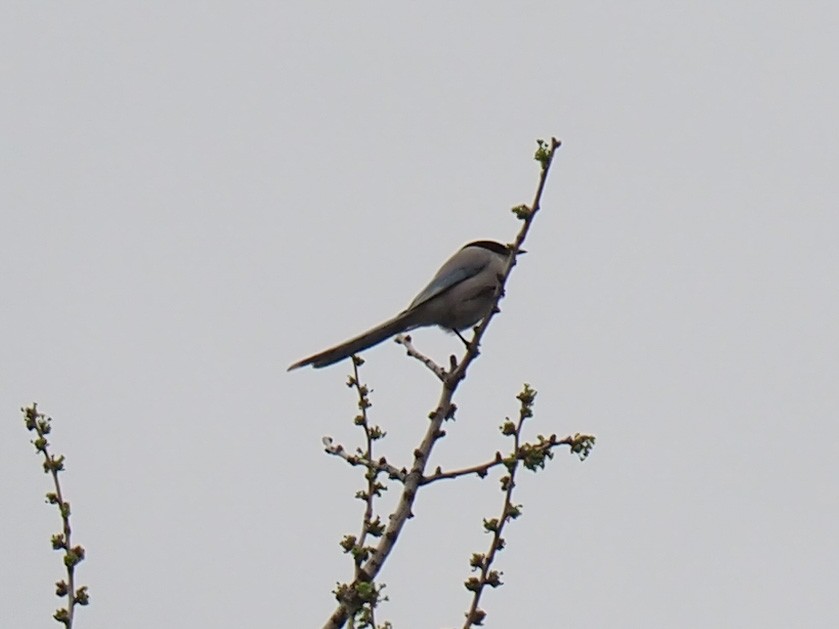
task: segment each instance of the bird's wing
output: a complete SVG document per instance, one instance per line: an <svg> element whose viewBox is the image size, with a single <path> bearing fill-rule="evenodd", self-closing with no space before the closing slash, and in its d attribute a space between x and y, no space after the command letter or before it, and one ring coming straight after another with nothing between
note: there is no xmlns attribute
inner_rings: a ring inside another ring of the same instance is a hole
<svg viewBox="0 0 839 629"><path fill-rule="evenodd" d="M431 281L414 299L406 310L410 310L431 299L443 293L458 284L482 271L487 265L487 258L482 256L464 263L463 259L457 266L446 264L442 267Z"/></svg>

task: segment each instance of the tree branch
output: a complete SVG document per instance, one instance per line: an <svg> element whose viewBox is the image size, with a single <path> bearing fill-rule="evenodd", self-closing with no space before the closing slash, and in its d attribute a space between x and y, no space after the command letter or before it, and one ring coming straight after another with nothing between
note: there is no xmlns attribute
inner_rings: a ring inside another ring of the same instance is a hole
<svg viewBox="0 0 839 629"><path fill-rule="evenodd" d="M504 458L501 453L497 451L494 460L473 466L451 471L443 472L439 466L434 473L423 478L420 485L426 485L441 480L457 478L463 476L475 474L482 478L486 476L489 470L495 467L509 464L510 460L523 461L535 456L544 455L555 447L563 445L574 446L579 439L579 435L573 437L568 436L560 440L555 435L551 435L548 439L536 444L525 444L508 457Z"/></svg>
<svg viewBox="0 0 839 629"><path fill-rule="evenodd" d="M71 539L70 512L70 503L64 500L59 480L59 473L64 470L64 455L55 456L49 453L49 443L46 437L51 431L51 418L37 411L37 404L33 403L31 407L20 409L24 414L26 428L31 432L35 432L37 436L32 442L37 452L44 456L43 471L51 475L55 491L46 493L47 502L57 505L62 519L62 532L51 536L52 549L64 551L63 562L67 572L67 581L62 580L56 583L56 596L68 598L66 608L59 608L52 617L68 629L72 629L76 605L86 605L90 602L87 585L75 589L75 568L85 557L85 549L80 545L72 546Z"/></svg>
<svg viewBox="0 0 839 629"><path fill-rule="evenodd" d="M390 479L404 482L407 471L405 468L399 469L392 465L383 457L377 461L371 461L362 455L354 455L347 452L343 445L334 443L333 438L329 436L323 436L322 441L325 452L343 459L353 466L362 466L371 470L387 474Z"/></svg>
<svg viewBox="0 0 839 629"><path fill-rule="evenodd" d="M359 586L373 582L391 551L407 519L412 516L412 507L435 442L443 436L442 425L444 421L453 417L455 408L452 400L460 381L464 379L470 364L477 356L480 341L494 315L498 312L497 306L504 293L504 287L516 261L516 255L512 255L499 279L499 287L493 308L476 329L468 350L458 366L446 375L436 408L430 415L430 423L420 445L414 452L413 462L404 482L403 489L396 510L390 515L386 529L376 548L352 583L347 588L340 588L337 596L339 604L325 624L323 629L336 629L342 627L346 622L365 602L359 594ZM555 151L561 144L554 137L549 144L539 140L535 158L541 165L541 174L533 202L530 207L520 206L512 210L523 224L511 248L515 253L520 250L536 214L539 210L543 191Z"/></svg>
<svg viewBox="0 0 839 629"><path fill-rule="evenodd" d="M442 381L445 381L446 373L445 369L437 364L430 358L420 352L413 346L411 336L399 334L395 338L395 342L402 345L406 348L408 355L420 361Z"/></svg>

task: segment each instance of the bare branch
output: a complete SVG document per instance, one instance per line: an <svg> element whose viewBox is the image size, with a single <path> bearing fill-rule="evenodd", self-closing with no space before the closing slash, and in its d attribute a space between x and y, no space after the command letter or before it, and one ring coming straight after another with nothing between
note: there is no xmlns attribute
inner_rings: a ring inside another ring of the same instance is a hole
<svg viewBox="0 0 839 629"><path fill-rule="evenodd" d="M51 475L55 491L46 493L48 503L57 505L62 521L62 532L51 536L52 549L65 551L63 560L67 573L67 581L62 580L56 583L56 595L62 598L66 596L68 600L66 608L59 608L52 617L69 629L73 628L75 605L87 605L89 601L88 586L75 587L75 568L85 557L85 548L79 545L72 546L71 539L70 512L70 503L64 500L59 480L59 473L64 471L64 455L50 455L47 436L51 431L51 418L37 411L37 404L33 403L31 407L21 409L24 415L26 429L38 435L32 442L37 452L44 456L43 471Z"/></svg>
<svg viewBox="0 0 839 629"><path fill-rule="evenodd" d="M390 479L403 482L407 474L407 470L403 468L399 469L388 463L384 457L376 461L371 461L361 455L355 455L348 453L344 447L340 444L335 444L333 438L328 436L323 436L322 441L324 446L325 452L343 459L353 466L362 466L372 470L387 474Z"/></svg>
<svg viewBox="0 0 839 629"><path fill-rule="evenodd" d="M532 408L536 392L526 383L518 398L521 404L518 423L514 424L508 420L501 428L503 434L511 436L514 441L514 451L517 455L510 460L504 461L509 474L502 478L501 483L504 499L500 517L484 520L484 529L493 535L488 552L484 554L477 553L473 555L470 563L473 569L478 571L479 575L468 579L464 585L474 594L469 609L465 615L464 629L482 625L486 614L479 606L481 595L487 585L494 588L502 585L500 572L491 568L496 553L506 546L502 534L507 522L518 517L521 512L521 506L512 503L512 496L515 485L515 478L519 463L519 454L524 449L520 447L521 433L525 420L532 416Z"/></svg>
<svg viewBox="0 0 839 629"><path fill-rule="evenodd" d="M412 507L419 487L424 477L424 471L436 441L443 436L442 423L453 416L455 407L452 401L459 382L465 378L469 365L477 357L480 341L494 315L499 311L498 303L504 294L504 287L518 256L512 255L501 275L494 306L477 328L467 351L459 365L452 360L452 371L443 377L443 388L436 408L430 415L430 423L420 445L414 452L414 460L404 482L403 490L396 509L390 516L387 526L376 548L352 583L344 591L357 592L356 585L369 584L375 579L391 551L407 519L412 516ZM529 208L518 208L514 211L523 224L511 248L516 253L520 251L536 213L540 210L541 197L555 151L561 144L554 137L549 144L540 140L535 157L541 164L541 173L534 200ZM358 596L339 596L339 605L324 625L325 629L341 628L363 603ZM440 378L439 372L425 362L425 357L419 354L417 358L421 360Z"/></svg>
<svg viewBox="0 0 839 629"><path fill-rule="evenodd" d="M475 474L482 478L486 476L489 470L495 467L508 464L512 461L523 461L536 455L543 455L557 446L566 445L573 447L579 438L568 436L560 440L555 435L551 435L548 439L536 444L525 444L517 449L515 453L510 455L505 459L500 452L496 452L495 458L490 461L470 467L444 472L438 467L434 473L423 478L420 485L426 485L440 480L449 479Z"/></svg>
<svg viewBox="0 0 839 629"><path fill-rule="evenodd" d="M435 363L432 359L418 351L413 345L411 336L399 334L394 339L396 343L403 345L406 349L408 355L420 361L442 381L445 381L446 373L445 369Z"/></svg>
<svg viewBox="0 0 839 629"><path fill-rule="evenodd" d="M562 144L558 139L552 138L549 146L545 141L539 140L535 158L541 165L540 177L534 199L530 207L524 206L518 206L511 211L524 223L510 248L517 253L521 250L535 216L541 207L541 198L553 158L556 151ZM500 278L499 287L494 306L490 312L476 328L473 338L466 353L459 366L450 373L446 381L446 386L453 387L465 377L468 367L477 356L479 352L480 341L493 317L499 312L498 303L504 296L506 283L516 263L517 255L512 255L509 260Z"/></svg>

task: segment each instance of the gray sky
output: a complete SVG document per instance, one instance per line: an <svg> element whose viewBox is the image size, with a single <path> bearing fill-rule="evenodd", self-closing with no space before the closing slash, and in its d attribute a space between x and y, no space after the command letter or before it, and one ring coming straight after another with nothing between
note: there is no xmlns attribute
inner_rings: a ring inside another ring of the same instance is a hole
<svg viewBox="0 0 839 629"><path fill-rule="evenodd" d="M321 3L123 3L4 2L0 11L3 98L0 102L0 453L1 627L49 627L61 562L47 542L59 519L41 498L48 487L16 409L36 399L55 420L54 447L69 458L64 483L74 510L75 539L89 550L78 577L91 588L92 605L80 612L79 628L320 626L334 606L330 590L351 571L337 541L360 526L359 473L320 451L323 434L356 445L354 397L344 384L349 365L286 374L286 365L402 310L448 255L470 239L510 240L518 227L508 208L531 199L537 176L533 140L554 135L564 140L532 236L458 402L459 414L431 464L447 467L477 463L506 445L497 430L524 381L540 391L530 434L594 432L598 447L583 465L562 451L543 474L523 474L517 500L525 506L497 563L508 585L486 595L487 627L834 627L839 624L837 523L839 314L837 10L832 3L595 3L456 3L404 6ZM468 479L426 488L382 577L392 600L380 612L400 629L460 626L467 604L468 556L487 547L480 520L501 508L497 481ZM390 342L368 352L363 376L373 388L373 418L390 433L380 451L403 465L423 431L439 390L430 374ZM460 347L456 338L424 329L413 336L422 349L441 360Z"/></svg>

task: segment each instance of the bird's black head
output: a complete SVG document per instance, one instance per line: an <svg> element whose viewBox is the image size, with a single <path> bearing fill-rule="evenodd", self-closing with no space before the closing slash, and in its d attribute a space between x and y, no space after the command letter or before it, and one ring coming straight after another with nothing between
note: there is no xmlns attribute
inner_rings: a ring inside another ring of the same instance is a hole
<svg viewBox="0 0 839 629"><path fill-rule="evenodd" d="M463 248L465 249L469 247L476 247L488 250L499 255L509 255L511 251L510 247L495 241L485 240L481 240L468 243ZM519 255L526 252L523 250L518 250Z"/></svg>

